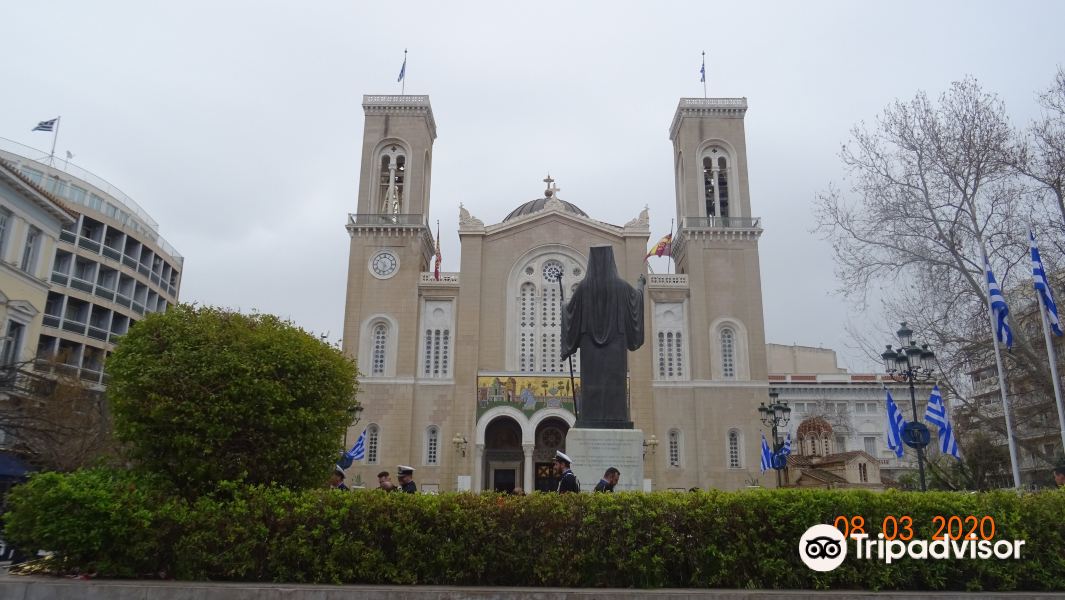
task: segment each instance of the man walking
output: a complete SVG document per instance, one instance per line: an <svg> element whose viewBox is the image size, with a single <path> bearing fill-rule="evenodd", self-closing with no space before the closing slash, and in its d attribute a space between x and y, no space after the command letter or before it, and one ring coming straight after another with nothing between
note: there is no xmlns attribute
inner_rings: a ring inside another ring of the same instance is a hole
<svg viewBox="0 0 1065 600"><path fill-rule="evenodd" d="M567 455L560 451L556 451L554 462L554 471L560 476L558 489L558 493L580 493L580 485L578 479L571 469L572 459Z"/></svg>
<svg viewBox="0 0 1065 600"><path fill-rule="evenodd" d="M616 467L611 467L606 470L603 477L595 487L593 492L602 493L612 493L619 480L620 472Z"/></svg>
<svg viewBox="0 0 1065 600"><path fill-rule="evenodd" d="M415 469L409 466L399 465L397 469L398 480L400 484L400 488L402 492L413 494L417 492L417 487L412 478Z"/></svg>

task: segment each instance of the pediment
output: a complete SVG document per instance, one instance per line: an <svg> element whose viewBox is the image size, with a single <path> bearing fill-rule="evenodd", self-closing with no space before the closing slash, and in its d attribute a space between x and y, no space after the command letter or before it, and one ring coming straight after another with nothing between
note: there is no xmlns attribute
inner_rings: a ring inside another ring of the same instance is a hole
<svg viewBox="0 0 1065 600"><path fill-rule="evenodd" d="M490 236L508 233L515 233L535 229L543 228L554 229L561 226L622 238L625 228L578 215L567 211L556 209L547 209L486 227L485 234Z"/></svg>

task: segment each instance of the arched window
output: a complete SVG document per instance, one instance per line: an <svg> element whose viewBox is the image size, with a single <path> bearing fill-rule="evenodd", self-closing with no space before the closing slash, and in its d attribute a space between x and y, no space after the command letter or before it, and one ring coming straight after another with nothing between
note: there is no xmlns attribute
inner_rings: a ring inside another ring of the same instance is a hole
<svg viewBox="0 0 1065 600"><path fill-rule="evenodd" d="M519 310L519 371L524 372L536 372L536 350L537 346L536 331L537 318L536 309L536 285L530 282L522 284L520 291Z"/></svg>
<svg viewBox="0 0 1065 600"><path fill-rule="evenodd" d="M681 467L680 456L680 432L676 429L669 430L668 439L668 447L669 467Z"/></svg>
<svg viewBox="0 0 1065 600"><path fill-rule="evenodd" d="M379 459L379 428L376 424L372 424L367 427L366 450L366 458L367 464L377 464Z"/></svg>
<svg viewBox="0 0 1065 600"><path fill-rule="evenodd" d="M718 200L719 216L726 219L729 215L729 198L728 171L726 159L723 157L718 157L718 170L717 174L718 178Z"/></svg>
<svg viewBox="0 0 1065 600"><path fill-rule="evenodd" d="M516 282L510 284L517 287L514 317L517 321L516 337L512 338L516 348L516 364L518 372L569 374L569 360L561 360L561 305L562 293L559 287L559 277L563 277L563 285L569 284L571 293L583 275L583 268L567 256L556 254L540 257L525 263ZM574 374L580 373L578 355L573 355Z"/></svg>
<svg viewBox="0 0 1065 600"><path fill-rule="evenodd" d="M437 329L426 329L424 333L424 366L423 373L425 377L446 378L449 374L449 355L450 333L449 329L435 328Z"/></svg>
<svg viewBox="0 0 1065 600"><path fill-rule="evenodd" d="M716 217L726 218L730 216L729 205L729 161L723 149L719 147L710 147L702 159L703 187L706 216L711 218Z"/></svg>
<svg viewBox="0 0 1065 600"><path fill-rule="evenodd" d="M406 157L402 148L396 143L385 148L382 152L380 158L379 190L378 194L380 199L379 205L381 214L400 214L406 210L405 195L405 183Z"/></svg>
<svg viewBox="0 0 1065 600"><path fill-rule="evenodd" d="M682 303L655 303L654 311L655 343L655 350L657 362L657 379L683 379L685 375L685 363L683 346L682 331L685 327L684 318L684 309Z"/></svg>
<svg viewBox="0 0 1065 600"><path fill-rule="evenodd" d="M720 336L721 364L722 377L726 379L735 379L736 375L735 360L735 332L729 327L721 329Z"/></svg>
<svg viewBox="0 0 1065 600"><path fill-rule="evenodd" d="M388 333L388 326L384 323L378 323L373 327L372 342L371 369L371 376L382 376L385 372L385 367Z"/></svg>
<svg viewBox="0 0 1065 600"><path fill-rule="evenodd" d="M729 468L737 469L742 467L740 449L741 445L739 432L733 429L728 432L728 464Z"/></svg>
<svg viewBox="0 0 1065 600"><path fill-rule="evenodd" d="M439 429L434 425L426 429L425 450L425 465L438 465Z"/></svg>
<svg viewBox="0 0 1065 600"><path fill-rule="evenodd" d="M707 218L716 216L716 179L714 171L713 159L708 156L703 159L703 171L704 193L706 213Z"/></svg>

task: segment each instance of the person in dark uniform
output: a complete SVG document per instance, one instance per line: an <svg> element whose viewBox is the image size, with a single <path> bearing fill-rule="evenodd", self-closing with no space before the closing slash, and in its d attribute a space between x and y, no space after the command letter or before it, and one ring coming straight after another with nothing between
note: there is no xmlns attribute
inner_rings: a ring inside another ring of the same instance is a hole
<svg viewBox="0 0 1065 600"><path fill-rule="evenodd" d="M593 492L606 493L612 493L620 478L620 472L616 467L611 467L606 470L603 477L595 487Z"/></svg>
<svg viewBox="0 0 1065 600"><path fill-rule="evenodd" d="M579 493L581 490L579 481L571 469L572 461L569 456L560 451L556 451L554 462L554 468L556 473L560 478L557 493Z"/></svg>
<svg viewBox="0 0 1065 600"><path fill-rule="evenodd" d="M400 485L400 490L403 492L413 494L417 492L417 487L412 478L415 469L409 466L401 465L397 467L397 474Z"/></svg>
<svg viewBox="0 0 1065 600"><path fill-rule="evenodd" d="M330 488L337 489L344 491L348 491L350 489L344 484L345 475L342 469L337 466L334 471L330 479Z"/></svg>

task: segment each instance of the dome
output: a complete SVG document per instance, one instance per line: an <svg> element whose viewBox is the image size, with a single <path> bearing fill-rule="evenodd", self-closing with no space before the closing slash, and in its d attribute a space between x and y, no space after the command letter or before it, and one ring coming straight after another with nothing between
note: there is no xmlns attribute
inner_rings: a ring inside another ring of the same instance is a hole
<svg viewBox="0 0 1065 600"><path fill-rule="evenodd" d="M550 198L540 198L525 203L519 206L508 214L503 220L504 222L509 221L515 218L527 215L543 210ZM585 217L589 217L584 211L575 205L566 201L558 199L562 205L564 211Z"/></svg>
<svg viewBox="0 0 1065 600"><path fill-rule="evenodd" d="M830 423L824 418L820 416L815 416L804 420L800 423L795 433L799 439L804 439L810 437L821 437L832 434L833 429Z"/></svg>
<svg viewBox="0 0 1065 600"><path fill-rule="evenodd" d="M544 210L547 206L549 202L556 202L561 204L562 210L588 218L588 216L585 212L575 205L560 199L556 193L561 190L554 185L555 181L549 173L543 181L547 184L547 188L544 192L544 197L527 202L519 206L508 214L502 221L505 222L523 216L535 213Z"/></svg>

